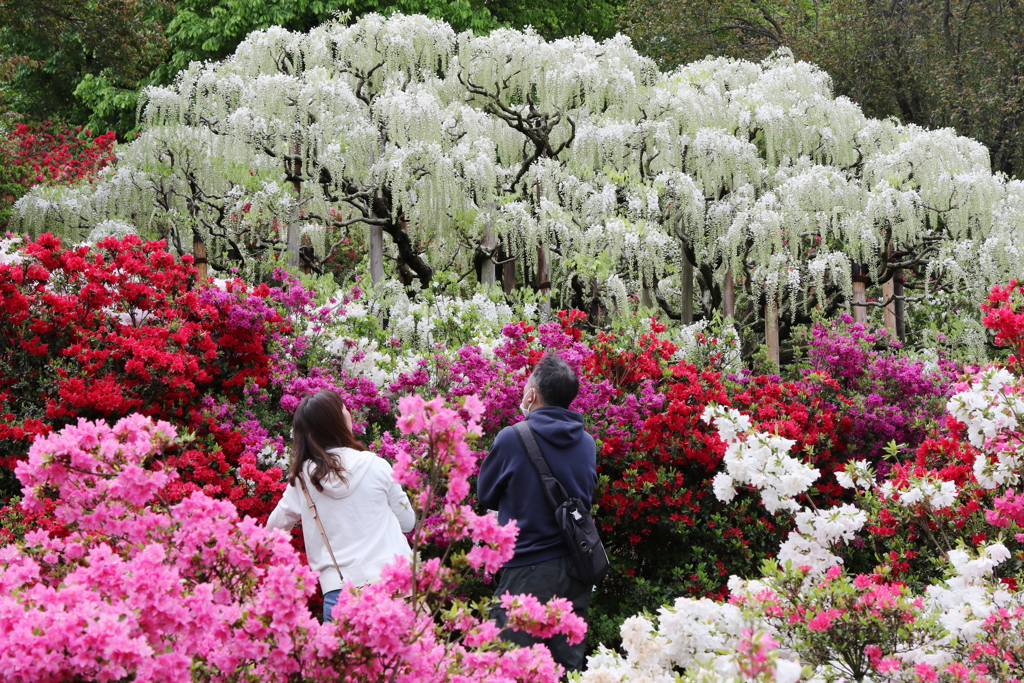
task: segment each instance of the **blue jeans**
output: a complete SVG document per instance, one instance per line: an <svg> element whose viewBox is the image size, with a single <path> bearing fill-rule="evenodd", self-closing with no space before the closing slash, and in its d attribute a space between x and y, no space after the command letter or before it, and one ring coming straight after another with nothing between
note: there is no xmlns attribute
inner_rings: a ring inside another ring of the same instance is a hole
<svg viewBox="0 0 1024 683"><path fill-rule="evenodd" d="M333 608L336 606L340 590L336 590L328 592L324 595L323 606L323 620L325 623L333 621L331 616Z"/></svg>
<svg viewBox="0 0 1024 683"><path fill-rule="evenodd" d="M570 558L565 556L531 565L503 569L498 573L495 597L499 597L507 591L512 594L532 594L545 604L553 597L561 597L571 601L575 615L586 619L593 585L584 584L569 575ZM575 645L569 645L564 635L559 634L549 639L538 639L523 632L504 628L507 621L506 610L496 606L491 609L490 615L498 627L504 629L499 636L504 640L525 647L538 643L546 644L554 660L563 666L567 672L582 670L585 663L585 641Z"/></svg>

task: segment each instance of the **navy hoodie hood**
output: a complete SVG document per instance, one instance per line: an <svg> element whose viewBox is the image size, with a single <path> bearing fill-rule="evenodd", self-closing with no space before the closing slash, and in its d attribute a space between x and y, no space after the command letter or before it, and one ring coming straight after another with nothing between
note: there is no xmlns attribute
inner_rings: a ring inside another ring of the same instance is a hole
<svg viewBox="0 0 1024 683"><path fill-rule="evenodd" d="M477 487L477 498L486 508L497 510L501 524L514 518L519 529L514 557L504 566L509 567L524 566L565 556L569 551L555 518L555 512L547 498L540 480L514 428L510 426L503 429L497 436L481 466ZM526 418L554 475L570 497L578 498L589 510L597 480L595 442L584 429L583 416L578 412L556 407L545 406L532 410Z"/></svg>
<svg viewBox="0 0 1024 683"><path fill-rule="evenodd" d="M582 440L584 436L588 436L584 430L584 422L582 414L574 411L559 408L541 407L530 412L526 419L536 435L542 438L555 448L563 449L572 448Z"/></svg>

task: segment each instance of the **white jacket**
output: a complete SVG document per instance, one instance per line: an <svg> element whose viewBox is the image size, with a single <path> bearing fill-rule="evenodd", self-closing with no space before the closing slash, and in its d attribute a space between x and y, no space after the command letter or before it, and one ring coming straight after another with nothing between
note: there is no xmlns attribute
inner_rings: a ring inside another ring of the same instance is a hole
<svg viewBox="0 0 1024 683"><path fill-rule="evenodd" d="M396 555L411 557L411 549L403 533L411 532L415 524L415 514L407 497L399 484L393 480L391 464L372 453L346 448L338 448L328 451L342 460L347 482L343 484L333 475L321 480L322 492L312 485L310 475L313 465L307 461L305 481L345 581L357 586L377 581L384 566L392 562ZM321 587L324 593L340 589L342 584L310 511L300 486L289 484L277 506L267 520L267 528L289 530L301 519L306 553L310 567L319 573Z"/></svg>

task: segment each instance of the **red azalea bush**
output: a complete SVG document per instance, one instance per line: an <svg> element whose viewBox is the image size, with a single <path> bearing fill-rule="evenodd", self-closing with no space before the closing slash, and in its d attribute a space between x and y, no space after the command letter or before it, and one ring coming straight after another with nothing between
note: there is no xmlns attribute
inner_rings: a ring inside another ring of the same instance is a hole
<svg viewBox="0 0 1024 683"><path fill-rule="evenodd" d="M1007 362L1011 368L1019 368L1024 361L1024 282L1013 279L1004 286L993 286L986 302L981 305L984 325L994 333L996 345L1008 347L1011 353Z"/></svg>
<svg viewBox="0 0 1024 683"><path fill-rule="evenodd" d="M205 416L204 401L215 394L239 401L245 391L266 393L272 374L272 357L279 340L291 332L290 322L273 304L270 287L228 283L224 292L214 288L193 289L196 272L187 257L178 262L162 242L144 242L137 237L107 238L93 247L67 248L54 236L43 235L0 263L0 465L10 468L26 454L31 439L81 419L114 419L136 412L195 429L210 455L187 450L174 460L184 476L179 495L201 488L239 502L244 511L259 515L280 486L280 470L263 472L241 446L242 434ZM255 483L239 488L236 474ZM7 495L18 492L8 485Z"/></svg>
<svg viewBox="0 0 1024 683"><path fill-rule="evenodd" d="M34 185L46 183L70 183L94 177L102 168L114 161L115 134L111 131L93 138L91 131L77 128L56 127L48 121L38 125L18 124L0 140L0 229L8 223L12 204Z"/></svg>

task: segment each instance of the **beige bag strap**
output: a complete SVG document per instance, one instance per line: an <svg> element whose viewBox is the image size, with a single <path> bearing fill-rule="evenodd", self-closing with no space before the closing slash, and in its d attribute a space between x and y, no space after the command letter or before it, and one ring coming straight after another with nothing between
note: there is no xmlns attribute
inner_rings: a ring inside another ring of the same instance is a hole
<svg viewBox="0 0 1024 683"><path fill-rule="evenodd" d="M340 578L344 583L344 578L336 560L332 549L320 519L315 505L310 495L304 479L304 475L300 473L298 477L300 483L308 506L324 543L329 552L333 564L338 572Z"/></svg>

